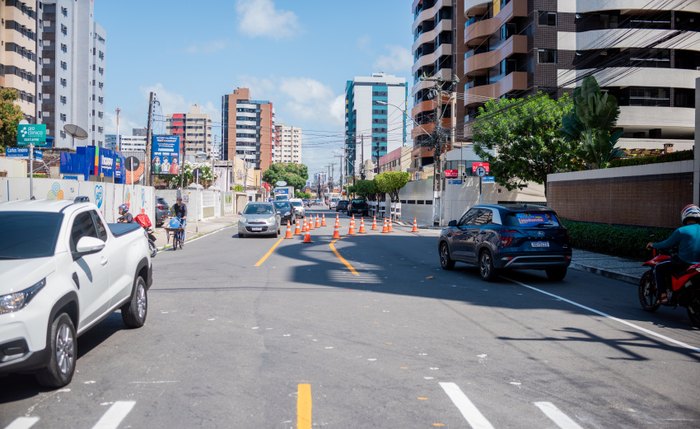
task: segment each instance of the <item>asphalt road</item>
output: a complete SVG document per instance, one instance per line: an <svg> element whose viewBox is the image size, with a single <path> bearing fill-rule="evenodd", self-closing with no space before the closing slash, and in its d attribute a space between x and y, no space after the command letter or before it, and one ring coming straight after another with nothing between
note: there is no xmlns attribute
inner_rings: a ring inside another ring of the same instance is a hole
<svg viewBox="0 0 700 429"><path fill-rule="evenodd" d="M0 428L321 428L679 428L700 427L700 330L690 329L685 310L664 308L651 315L638 308L635 286L572 270L563 282L550 282L539 272L514 273L495 283L483 283L474 269L459 265L451 272L439 270L435 230L412 234L403 228L391 234L374 233L346 238L348 220L342 217L342 239L331 246L332 220L327 211L329 227L311 232L313 244L302 244L300 238L279 241L271 238L238 238L233 227L186 244L184 251L162 252L155 259L147 325L137 331L124 329L118 312L79 339L78 371L71 385L59 391L41 391L30 376L17 375L0 379Z"/></svg>

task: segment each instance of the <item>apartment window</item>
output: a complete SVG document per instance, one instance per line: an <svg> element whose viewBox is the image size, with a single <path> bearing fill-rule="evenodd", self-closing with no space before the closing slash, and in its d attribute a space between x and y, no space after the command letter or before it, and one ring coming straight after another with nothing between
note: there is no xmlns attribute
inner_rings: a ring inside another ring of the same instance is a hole
<svg viewBox="0 0 700 429"><path fill-rule="evenodd" d="M61 14L65 17L69 16L68 15L68 9L65 7L61 7Z"/></svg>
<svg viewBox="0 0 700 429"><path fill-rule="evenodd" d="M102 97L98 97L98 101L101 105L103 102L104 98Z"/></svg>
<svg viewBox="0 0 700 429"><path fill-rule="evenodd" d="M62 24L61 25L61 33L65 35L67 35L68 29L66 25Z"/></svg>
<svg viewBox="0 0 700 429"><path fill-rule="evenodd" d="M557 13L553 12L541 11L539 14L539 25L542 26L556 26L557 24Z"/></svg>
<svg viewBox="0 0 700 429"><path fill-rule="evenodd" d="M61 44L60 48L62 52L67 53L68 49L67 44L61 43Z"/></svg>
<svg viewBox="0 0 700 429"><path fill-rule="evenodd" d="M538 63L543 64L548 64L552 63L552 64L557 62L557 50L549 49L538 49Z"/></svg>
<svg viewBox="0 0 700 429"><path fill-rule="evenodd" d="M67 85L67 79L63 78L61 78L60 81L61 86L66 87Z"/></svg>
<svg viewBox="0 0 700 429"><path fill-rule="evenodd" d="M67 97L65 96L60 96L60 101L62 104L66 104L67 102Z"/></svg>
<svg viewBox="0 0 700 429"><path fill-rule="evenodd" d="M61 115L60 113L60 120L64 122L67 121L67 115L62 113Z"/></svg>
<svg viewBox="0 0 700 429"><path fill-rule="evenodd" d="M61 61L60 64L61 69L66 70L67 70L67 63L65 61Z"/></svg>

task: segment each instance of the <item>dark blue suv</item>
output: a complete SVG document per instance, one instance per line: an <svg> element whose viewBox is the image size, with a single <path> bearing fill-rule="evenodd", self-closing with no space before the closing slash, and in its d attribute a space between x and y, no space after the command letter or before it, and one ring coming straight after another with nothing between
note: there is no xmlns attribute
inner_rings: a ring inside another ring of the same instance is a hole
<svg viewBox="0 0 700 429"><path fill-rule="evenodd" d="M555 212L550 208L531 205L495 205L486 204L475 206L465 212L459 220L450 221L447 228L442 229L438 245L441 268L448 270L452 269L457 261L478 266L481 277L488 281L494 280L501 269L528 269L545 270L548 278L556 281L564 279L571 260L571 251L567 229L561 225Z"/></svg>

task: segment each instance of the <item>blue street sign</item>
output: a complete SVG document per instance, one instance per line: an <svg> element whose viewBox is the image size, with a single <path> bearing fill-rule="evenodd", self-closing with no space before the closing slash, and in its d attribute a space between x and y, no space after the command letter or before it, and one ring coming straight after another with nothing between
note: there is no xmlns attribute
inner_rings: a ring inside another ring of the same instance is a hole
<svg viewBox="0 0 700 429"><path fill-rule="evenodd" d="M447 182L447 184L452 185L462 185L463 183L464 182L460 179L448 179Z"/></svg>
<svg viewBox="0 0 700 429"><path fill-rule="evenodd" d="M482 177L482 183L495 183L495 177L493 176L486 176Z"/></svg>
<svg viewBox="0 0 700 429"><path fill-rule="evenodd" d="M24 158L29 159L29 147L6 147L6 156L9 158ZM43 154L40 150L34 149L34 156L36 160L43 160Z"/></svg>

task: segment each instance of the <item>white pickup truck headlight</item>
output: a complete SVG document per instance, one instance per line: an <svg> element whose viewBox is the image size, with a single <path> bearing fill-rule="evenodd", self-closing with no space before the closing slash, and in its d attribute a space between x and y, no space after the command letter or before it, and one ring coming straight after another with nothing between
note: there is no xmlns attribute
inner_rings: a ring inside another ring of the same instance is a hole
<svg viewBox="0 0 700 429"><path fill-rule="evenodd" d="M20 291L5 295L0 296L0 314L14 312L20 310L26 306L31 300L46 284L46 277L30 287Z"/></svg>

